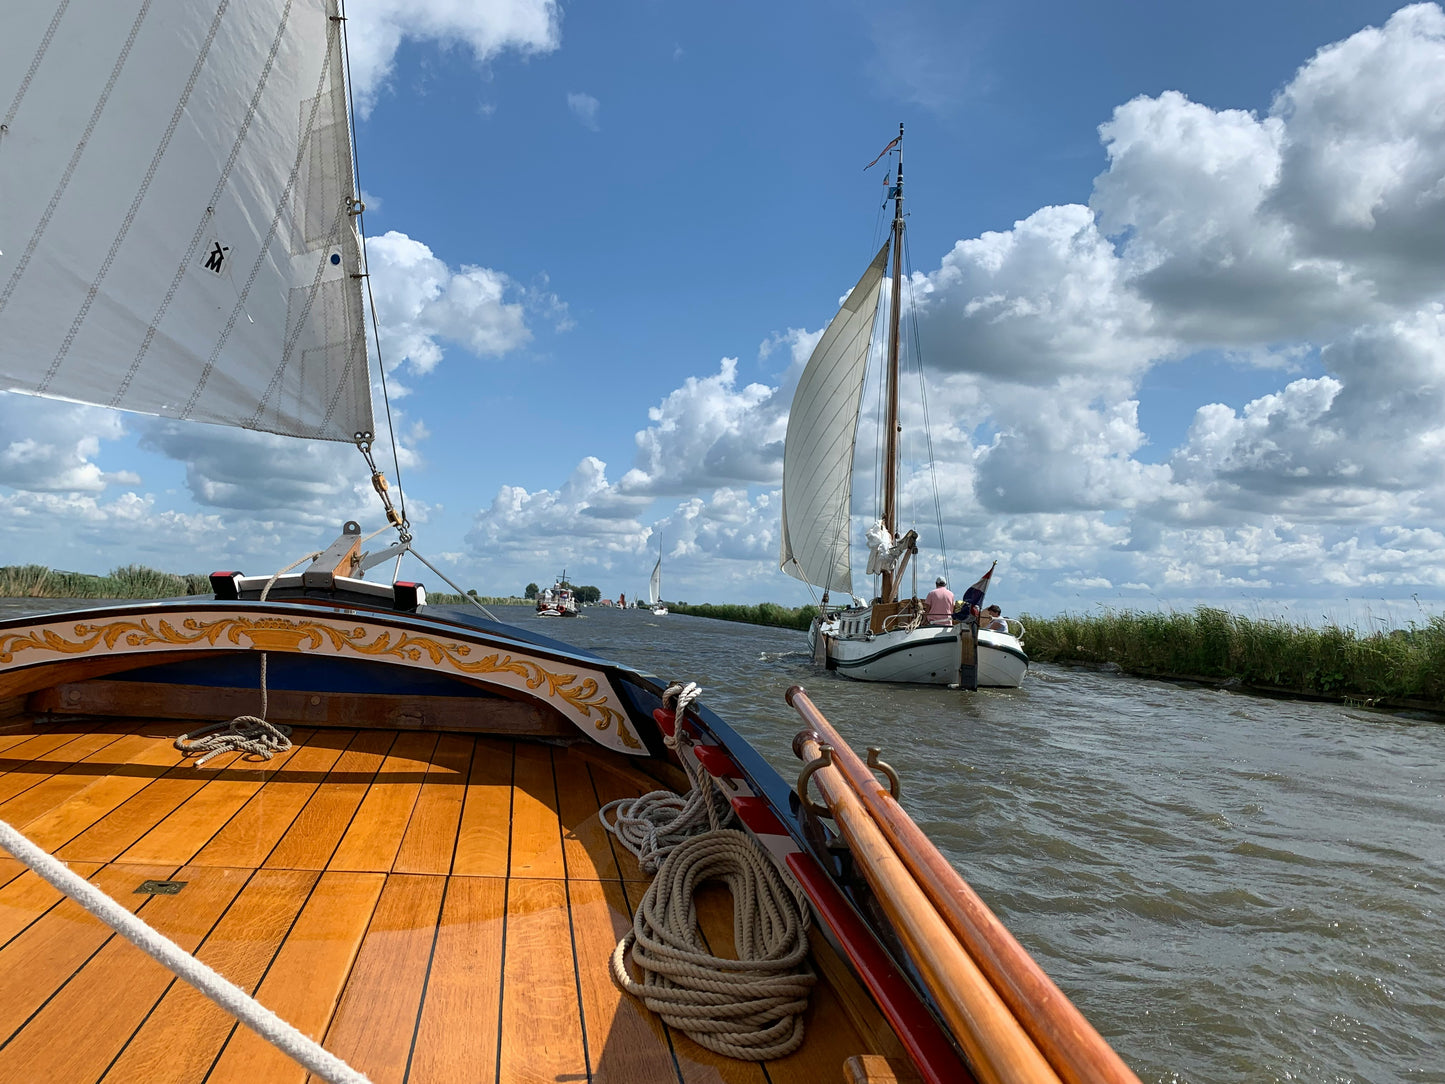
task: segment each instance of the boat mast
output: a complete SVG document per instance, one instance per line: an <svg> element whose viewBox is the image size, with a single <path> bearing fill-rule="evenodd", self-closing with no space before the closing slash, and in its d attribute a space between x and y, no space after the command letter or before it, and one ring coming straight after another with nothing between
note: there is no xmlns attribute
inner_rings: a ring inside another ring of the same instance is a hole
<svg viewBox="0 0 1445 1084"><path fill-rule="evenodd" d="M901 256L904 221L902 205L903 201L903 124L900 123L896 184L892 193L896 205L892 229L893 259L886 384L885 463L884 502L882 519L884 527L896 540L897 527L896 514L899 416L899 341L901 286ZM886 570L882 573L881 597L884 602L892 602L896 592L893 572Z"/></svg>

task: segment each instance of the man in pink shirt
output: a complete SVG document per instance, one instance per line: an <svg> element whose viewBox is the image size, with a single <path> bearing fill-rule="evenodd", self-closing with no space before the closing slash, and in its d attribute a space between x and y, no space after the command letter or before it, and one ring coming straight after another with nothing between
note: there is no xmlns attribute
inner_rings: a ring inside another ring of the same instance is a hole
<svg viewBox="0 0 1445 1084"><path fill-rule="evenodd" d="M937 577L935 589L926 596L926 622L931 625L951 625L953 618L954 596L947 588L946 581L943 577Z"/></svg>

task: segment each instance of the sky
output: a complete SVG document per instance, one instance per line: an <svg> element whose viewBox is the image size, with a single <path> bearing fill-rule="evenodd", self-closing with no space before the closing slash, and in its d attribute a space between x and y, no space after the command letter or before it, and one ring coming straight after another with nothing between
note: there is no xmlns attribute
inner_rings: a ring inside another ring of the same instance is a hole
<svg viewBox="0 0 1445 1084"><path fill-rule="evenodd" d="M559 577L636 597L661 552L669 601L807 604L814 593L777 570L782 447L792 391L811 348L883 238L883 166L863 168L905 124L909 277L928 423L914 374L904 384L903 519L919 529L921 589L942 573L958 591L997 560L990 596L1012 614L1220 606L1249 616L1401 626L1445 607L1445 21L1439 5L1291 0L1262 4L864 2L556 4L547 0L349 0L347 25L366 236L389 409L416 549L463 587L504 596ZM348 517L372 531L384 521L356 449L0 393L0 561L99 573L121 565L268 573L328 544ZM860 430L854 590L864 594L862 535L874 517L870 434ZM425 568L402 573L442 588Z"/></svg>

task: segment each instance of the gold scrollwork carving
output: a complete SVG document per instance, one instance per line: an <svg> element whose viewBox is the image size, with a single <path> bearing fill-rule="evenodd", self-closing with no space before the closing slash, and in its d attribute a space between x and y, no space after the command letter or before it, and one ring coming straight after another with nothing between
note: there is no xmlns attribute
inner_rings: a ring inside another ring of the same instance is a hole
<svg viewBox="0 0 1445 1084"><path fill-rule="evenodd" d="M341 626L319 621L271 617L225 617L207 622L190 616L177 624L165 619L121 619L100 624L78 622L70 639L50 629L0 635L0 665L12 662L18 654L34 650L79 656L99 647L111 652L117 648L182 647L196 644L249 646L264 651L303 653L328 647L335 653L353 652L370 657L393 657L414 664L425 664L469 675L511 674L521 679L527 689L564 702L601 732L615 726L619 737L628 748L641 749L641 744L625 725L625 715L612 705L595 678L550 671L534 660L498 652L472 659L473 646L389 629L372 631L360 625Z"/></svg>

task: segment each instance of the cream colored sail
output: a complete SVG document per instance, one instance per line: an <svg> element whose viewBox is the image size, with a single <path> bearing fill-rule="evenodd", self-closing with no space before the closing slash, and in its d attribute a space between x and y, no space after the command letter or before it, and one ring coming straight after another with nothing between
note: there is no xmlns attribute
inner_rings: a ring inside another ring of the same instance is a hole
<svg viewBox="0 0 1445 1084"><path fill-rule="evenodd" d="M0 385L5 389L309 438L349 440L373 427L360 286L361 276L340 27L334 0L6 0L0 39Z"/></svg>
<svg viewBox="0 0 1445 1084"><path fill-rule="evenodd" d="M648 606L656 606L660 601L661 568L662 560L661 555L652 572L649 583Z"/></svg>
<svg viewBox="0 0 1445 1084"><path fill-rule="evenodd" d="M785 440L780 567L786 573L825 590L852 594L852 581L849 563L849 511L854 451L859 404L888 251L886 242L823 334L802 373L792 403Z"/></svg>

